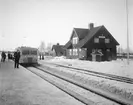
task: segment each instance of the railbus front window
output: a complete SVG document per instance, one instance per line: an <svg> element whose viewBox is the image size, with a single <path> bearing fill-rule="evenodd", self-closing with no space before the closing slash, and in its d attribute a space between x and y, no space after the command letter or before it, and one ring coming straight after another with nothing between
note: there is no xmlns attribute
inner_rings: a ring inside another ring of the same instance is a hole
<svg viewBox="0 0 133 105"><path fill-rule="evenodd" d="M29 54L29 50L25 50L23 51L22 52L23 55L28 55Z"/></svg>
<svg viewBox="0 0 133 105"><path fill-rule="evenodd" d="M37 51L31 51L30 53L33 55L37 55Z"/></svg>

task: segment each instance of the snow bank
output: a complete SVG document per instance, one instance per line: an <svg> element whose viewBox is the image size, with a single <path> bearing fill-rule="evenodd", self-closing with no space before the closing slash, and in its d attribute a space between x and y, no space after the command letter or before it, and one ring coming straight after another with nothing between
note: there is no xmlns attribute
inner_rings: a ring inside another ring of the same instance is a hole
<svg viewBox="0 0 133 105"><path fill-rule="evenodd" d="M55 60L62 60L67 58L65 56L61 56L59 57L54 57Z"/></svg>
<svg viewBox="0 0 133 105"><path fill-rule="evenodd" d="M72 59L67 59L64 57L55 57L55 58L48 60L47 61L47 62L60 64L62 65L71 66L77 68L83 68L83 69L95 71L100 72L113 74L117 75L122 76L133 78L133 60L130 60L130 62L128 66L127 61L126 59L120 60L122 59L112 60L114 61L97 62L84 60ZM94 79L94 77L93 76L93 80L89 80L89 85L93 85L102 89L106 91L110 91L112 93L117 94L125 98L132 100L133 98L133 85L129 86L128 85L124 85L120 83L112 81L111 83L111 81L107 81L107 80L102 83L100 79Z"/></svg>
<svg viewBox="0 0 133 105"><path fill-rule="evenodd" d="M87 61L83 60L73 59L67 59L64 57L55 57L55 58L48 61L49 62L57 63L60 64L74 67L86 69L99 72L108 73L118 75L127 77L131 77L132 79L133 75L133 60L130 60L130 64L128 66L127 61L126 59L122 60L118 59L119 60L115 60L108 62L109 61L101 62Z"/></svg>
<svg viewBox="0 0 133 105"><path fill-rule="evenodd" d="M104 91L110 94L115 94L117 96L123 98L121 99L131 100L129 101L133 100L133 85L131 84L119 82L110 80L103 78L91 76L90 75L88 76L87 74L83 74L72 70L71 72L70 68L65 68L58 66L59 67L53 66L52 65L49 67L54 69L55 67L55 70L58 70L58 73L64 77L67 77L73 79L73 80L79 82L80 84L81 82L83 86L85 85L91 87L93 89L99 89Z"/></svg>

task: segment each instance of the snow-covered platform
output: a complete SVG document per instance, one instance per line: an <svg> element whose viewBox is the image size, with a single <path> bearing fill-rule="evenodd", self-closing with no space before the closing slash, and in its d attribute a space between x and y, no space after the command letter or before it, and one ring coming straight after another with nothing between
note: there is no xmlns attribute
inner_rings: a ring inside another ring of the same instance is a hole
<svg viewBox="0 0 133 105"><path fill-rule="evenodd" d="M14 68L14 62L12 61L8 61L4 62L0 62L0 105L75 105L84 105L64 92L55 87L49 83L45 81L39 77L27 70L21 66L17 69Z"/></svg>

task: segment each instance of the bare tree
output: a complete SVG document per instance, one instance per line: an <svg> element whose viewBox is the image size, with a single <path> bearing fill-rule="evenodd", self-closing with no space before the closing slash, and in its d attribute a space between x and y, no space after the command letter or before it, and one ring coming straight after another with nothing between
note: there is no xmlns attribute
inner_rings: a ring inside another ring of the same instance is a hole
<svg viewBox="0 0 133 105"><path fill-rule="evenodd" d="M52 43L48 43L47 45L47 49L46 47L47 51L51 51L52 50L52 46L53 44Z"/></svg>
<svg viewBox="0 0 133 105"><path fill-rule="evenodd" d="M40 59L44 59L45 48L45 44L44 41L42 41L39 47L40 57Z"/></svg>
<svg viewBox="0 0 133 105"><path fill-rule="evenodd" d="M120 45L117 49L117 53L120 53L118 54L124 53L125 49L123 49Z"/></svg>
<svg viewBox="0 0 133 105"><path fill-rule="evenodd" d="M45 50L45 45L44 41L42 41L39 47L39 51L42 52L46 51Z"/></svg>
<svg viewBox="0 0 133 105"><path fill-rule="evenodd" d="M52 53L52 48L53 44L52 43L48 43L46 48L48 55L51 55Z"/></svg>

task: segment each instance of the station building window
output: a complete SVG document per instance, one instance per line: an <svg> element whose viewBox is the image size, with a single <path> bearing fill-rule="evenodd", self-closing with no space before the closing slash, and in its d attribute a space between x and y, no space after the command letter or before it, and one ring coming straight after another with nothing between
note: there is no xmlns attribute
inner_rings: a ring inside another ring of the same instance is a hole
<svg viewBox="0 0 133 105"><path fill-rule="evenodd" d="M105 40L105 43L110 43L110 41L107 37Z"/></svg>
<svg viewBox="0 0 133 105"><path fill-rule="evenodd" d="M81 52L81 48L79 48L79 52Z"/></svg>
<svg viewBox="0 0 133 105"><path fill-rule="evenodd" d="M77 44L78 43L78 39L79 38L75 37L73 39L73 44Z"/></svg>
<svg viewBox="0 0 133 105"><path fill-rule="evenodd" d="M69 55L72 55L72 49L69 49Z"/></svg>
<svg viewBox="0 0 133 105"><path fill-rule="evenodd" d="M73 55L75 55L75 49L73 49Z"/></svg>
<svg viewBox="0 0 133 105"><path fill-rule="evenodd" d="M94 43L99 43L99 38L94 38Z"/></svg>
<svg viewBox="0 0 133 105"><path fill-rule="evenodd" d="M77 49L73 49L73 55L78 55L78 50Z"/></svg>
<svg viewBox="0 0 133 105"><path fill-rule="evenodd" d="M75 49L75 55L78 55L78 51L79 50Z"/></svg>

